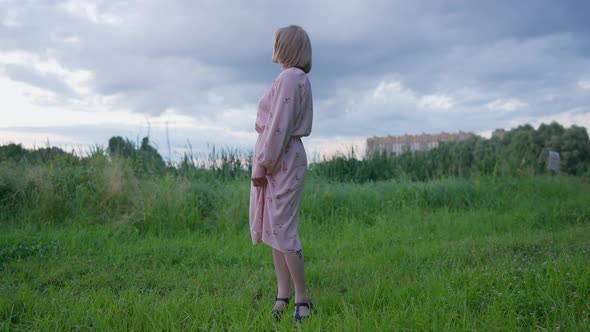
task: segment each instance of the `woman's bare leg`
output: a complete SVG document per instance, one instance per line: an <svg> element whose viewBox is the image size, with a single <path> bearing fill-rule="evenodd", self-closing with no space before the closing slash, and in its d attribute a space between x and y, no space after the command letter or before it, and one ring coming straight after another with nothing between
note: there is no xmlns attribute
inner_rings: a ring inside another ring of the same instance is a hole
<svg viewBox="0 0 590 332"><path fill-rule="evenodd" d="M272 250L273 258L277 280L278 287L277 298L289 298L291 291L291 277L288 266L286 262L284 254L280 251L273 248ZM286 304L287 303L280 301L276 301L274 309L281 311Z"/></svg>
<svg viewBox="0 0 590 332"><path fill-rule="evenodd" d="M300 251L289 253L284 253L284 257L287 264L289 270L294 281L295 287L295 303L306 303L309 299L307 293L305 284L304 267L304 259L303 255L302 250L298 250ZM299 312L301 316L305 316L309 315L309 308L305 307L301 307Z"/></svg>

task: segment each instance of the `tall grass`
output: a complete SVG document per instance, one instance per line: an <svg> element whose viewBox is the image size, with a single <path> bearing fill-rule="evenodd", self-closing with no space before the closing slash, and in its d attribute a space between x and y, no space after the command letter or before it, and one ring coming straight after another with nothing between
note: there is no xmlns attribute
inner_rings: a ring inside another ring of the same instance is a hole
<svg viewBox="0 0 590 332"><path fill-rule="evenodd" d="M39 164L13 160L0 163L0 330L293 330L292 321L288 317L280 324L273 323L269 312L274 302L276 287L270 252L266 246L252 247L248 229L249 174L243 166L217 174L198 167L178 168L157 176L138 171L133 161L96 153L89 158L66 160L54 157ZM590 330L590 185L585 178L562 176L451 177L418 183L407 177L361 183L334 180L312 170L305 185L300 230L306 254L308 289L318 309L303 325L304 330Z"/></svg>

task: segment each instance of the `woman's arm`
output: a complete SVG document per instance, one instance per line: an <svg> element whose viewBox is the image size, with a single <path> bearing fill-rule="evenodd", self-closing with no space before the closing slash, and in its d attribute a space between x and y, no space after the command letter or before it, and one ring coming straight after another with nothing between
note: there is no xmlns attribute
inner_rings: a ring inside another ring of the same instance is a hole
<svg viewBox="0 0 590 332"><path fill-rule="evenodd" d="M271 106L268 120L261 138L260 146L254 161L259 164L255 166L255 170L254 174L273 174L277 165L275 165L283 153L291 135L300 105L300 97L298 81L298 74L286 73L277 79L275 93Z"/></svg>

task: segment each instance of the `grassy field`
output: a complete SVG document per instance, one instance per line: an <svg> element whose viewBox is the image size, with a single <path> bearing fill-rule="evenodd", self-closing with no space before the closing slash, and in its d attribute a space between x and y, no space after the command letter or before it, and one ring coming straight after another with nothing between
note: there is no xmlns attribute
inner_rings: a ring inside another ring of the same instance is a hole
<svg viewBox="0 0 590 332"><path fill-rule="evenodd" d="M550 330L573 331L590 330L590 184L578 177L540 177L449 179L420 183L393 181L359 184L329 182L314 176L306 183L300 229L306 257L309 292L318 310L302 325L303 330L367 331L416 330L463 331ZM227 182L201 182L173 176L142 180L128 175L126 168L115 164L82 172L57 167L1 168L0 255L0 330L214 330L251 331L294 330L291 318L276 325L270 316L275 294L274 272L269 247L251 245L247 223L249 183L246 179Z"/></svg>

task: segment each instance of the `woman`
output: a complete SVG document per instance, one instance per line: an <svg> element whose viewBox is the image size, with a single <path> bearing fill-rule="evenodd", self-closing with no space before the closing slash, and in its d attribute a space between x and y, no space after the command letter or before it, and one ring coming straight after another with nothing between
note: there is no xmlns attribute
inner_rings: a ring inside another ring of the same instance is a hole
<svg viewBox="0 0 590 332"><path fill-rule="evenodd" d="M250 225L253 244L263 242L271 247L278 286L277 298L272 312L276 319L280 321L282 311L289 302L292 277L295 287L295 311L294 315L296 322L310 315L312 304L307 295L304 277L304 260L301 243L298 232L299 211L307 165L307 157L301 138L311 133L313 111L311 87L306 74L312 69L311 44L307 33L299 26L291 25L280 29L276 32L272 60L280 65L282 70L259 103L255 128L259 134L255 149L252 174L252 185L250 197Z"/></svg>

